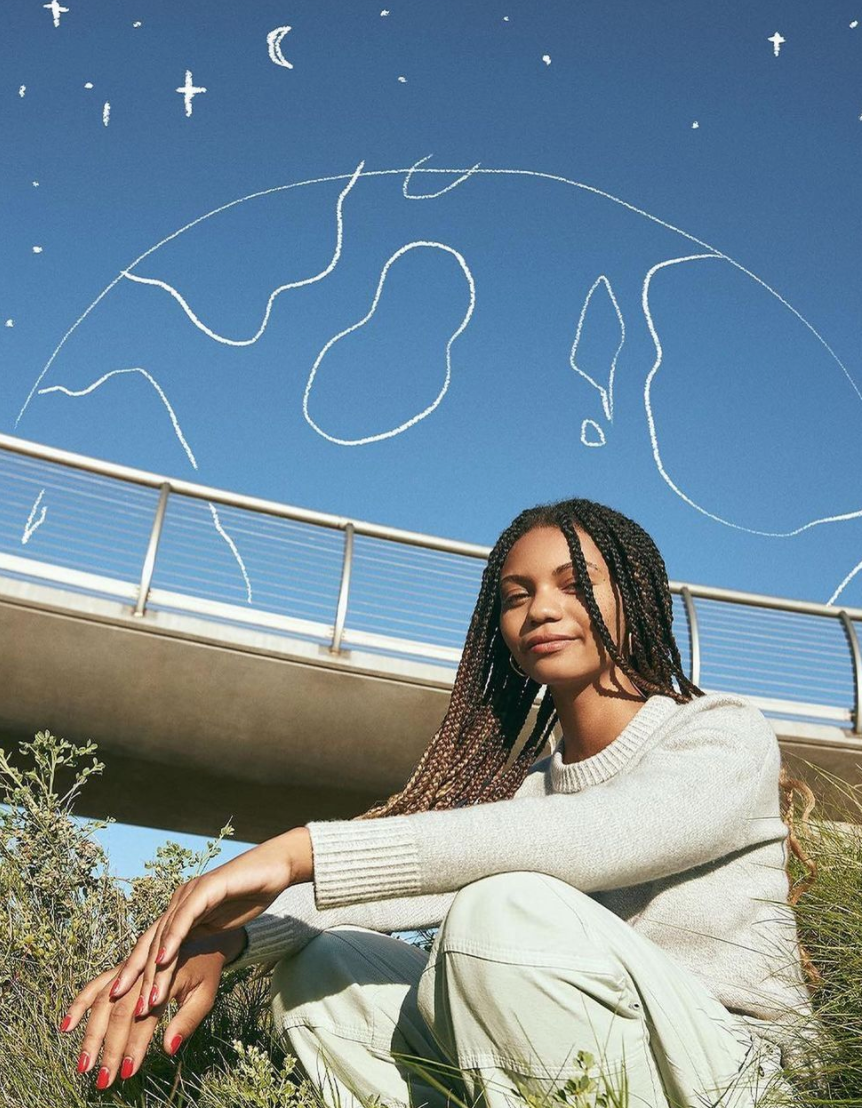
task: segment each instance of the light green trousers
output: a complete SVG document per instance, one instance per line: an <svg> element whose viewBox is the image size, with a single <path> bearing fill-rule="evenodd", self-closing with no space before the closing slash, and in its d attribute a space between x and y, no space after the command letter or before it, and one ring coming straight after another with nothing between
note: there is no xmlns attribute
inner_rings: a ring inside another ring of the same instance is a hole
<svg viewBox="0 0 862 1108"><path fill-rule="evenodd" d="M569 1104L595 1104L595 1095L622 1089L625 1074L629 1098L605 1102L623 1108L744 1108L789 1103L780 1073L779 1048L762 1040L741 1017L732 1014L690 973L675 964L660 948L592 898L556 879L529 871L489 877L464 887L454 898L430 954L390 936L354 927L336 927L319 935L299 953L279 962L272 981L274 1024L327 1104L353 1108L375 1096L387 1105L443 1108L448 1103L504 1108L525 1103L519 1093L534 1093L538 1103L554 1103L547 1094L584 1075L584 1051L595 1059L585 1072L598 1086L583 1102L570 1093Z"/></svg>

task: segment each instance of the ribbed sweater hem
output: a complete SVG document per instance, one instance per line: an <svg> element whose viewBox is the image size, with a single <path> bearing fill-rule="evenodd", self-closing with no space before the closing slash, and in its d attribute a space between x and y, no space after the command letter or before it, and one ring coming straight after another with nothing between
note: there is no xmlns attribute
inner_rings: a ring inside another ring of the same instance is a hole
<svg viewBox="0 0 862 1108"><path fill-rule="evenodd" d="M255 964L280 959L285 952L293 947L294 943L304 925L298 920L293 920L289 917L263 914L245 924L248 940L246 948L240 956L228 965L226 969L238 969Z"/></svg>
<svg viewBox="0 0 862 1108"><path fill-rule="evenodd" d="M351 902L419 894L421 890L419 871L419 853L406 817L394 816L384 820L312 822L306 825L311 839L314 864L315 904L320 910Z"/></svg>

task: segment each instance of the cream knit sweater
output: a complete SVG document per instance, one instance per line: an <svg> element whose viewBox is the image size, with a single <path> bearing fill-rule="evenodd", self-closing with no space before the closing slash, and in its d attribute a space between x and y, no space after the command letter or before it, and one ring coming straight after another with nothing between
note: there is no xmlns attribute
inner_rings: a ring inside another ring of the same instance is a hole
<svg viewBox="0 0 862 1108"><path fill-rule="evenodd" d="M364 821L340 820L308 823L314 857L314 881L289 888L247 926L248 946L233 967L292 955L324 929L346 922L385 932L433 926L442 920L457 889L488 875L531 870L554 876L589 894L661 948L704 983L727 1008L781 1025L808 1016L811 1010L800 961L785 869L788 833L779 810L780 747L769 723L744 697L710 693L681 706L667 696L652 696L613 742L586 761L563 764L561 741L553 754L536 763L513 799L455 809Z"/></svg>

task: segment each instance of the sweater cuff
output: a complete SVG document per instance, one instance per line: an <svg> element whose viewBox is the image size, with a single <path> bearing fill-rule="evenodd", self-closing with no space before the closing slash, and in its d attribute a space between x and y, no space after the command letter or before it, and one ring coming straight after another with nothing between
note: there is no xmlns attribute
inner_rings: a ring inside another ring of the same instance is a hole
<svg viewBox="0 0 862 1108"><path fill-rule="evenodd" d="M313 855L315 903L319 910L350 904L395 897L416 895L422 891L419 870L419 854L408 816L393 816L379 819L313 822L306 825L311 838Z"/></svg>
<svg viewBox="0 0 862 1108"><path fill-rule="evenodd" d="M295 947L301 930L300 922L289 917L269 915L265 912L243 925L248 937L245 949L239 957L225 966L225 970L238 969L264 962L278 960Z"/></svg>

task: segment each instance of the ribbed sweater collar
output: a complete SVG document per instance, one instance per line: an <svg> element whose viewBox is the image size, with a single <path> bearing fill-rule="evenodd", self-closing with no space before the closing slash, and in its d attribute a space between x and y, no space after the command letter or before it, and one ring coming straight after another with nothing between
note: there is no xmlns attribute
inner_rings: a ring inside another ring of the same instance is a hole
<svg viewBox="0 0 862 1108"><path fill-rule="evenodd" d="M560 740L552 756L548 770L552 792L573 793L589 786L599 784L624 769L651 734L679 707L671 697L660 695L652 695L643 706L615 739L600 752L582 761L567 764L563 762L564 740Z"/></svg>

